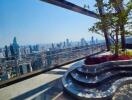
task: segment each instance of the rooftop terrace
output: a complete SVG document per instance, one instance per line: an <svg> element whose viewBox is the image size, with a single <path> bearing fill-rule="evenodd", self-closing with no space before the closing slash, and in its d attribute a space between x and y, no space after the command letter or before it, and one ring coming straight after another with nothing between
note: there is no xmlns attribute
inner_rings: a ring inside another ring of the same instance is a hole
<svg viewBox="0 0 132 100"><path fill-rule="evenodd" d="M8 85L7 87L3 86L3 88L0 87L0 100L10 100L8 99L15 100L21 100L25 99L30 100L74 100L72 97L63 91L62 81L62 77L67 70L74 64L77 64L83 62L83 60L81 60L77 61L77 56L75 53L75 51L72 51L74 55L75 60L74 62L72 56L69 62L72 58L72 63L70 62L70 64L64 64L62 62L62 58L60 58L60 63L61 61L62 65L58 67L57 68L55 63L55 68L49 71L39 73L39 74L32 76L31 77L16 83ZM80 13L85 15L99 19L100 19L98 15L97 14L93 12L78 6L71 3L65 0L41 0L64 8ZM115 100L125 99L126 100L131 100L132 95L131 91L132 89L132 85L130 84L128 84L120 88L119 89L114 95L112 99ZM87 51L85 55L83 50L82 52L83 57L78 56L78 59L83 59L88 52ZM95 52L92 51L96 50L92 47L89 54L97 53L97 51ZM107 54L109 54L109 52L104 53ZM69 61L67 60L63 59L65 60L63 61ZM102 51L102 48L101 50L98 51ZM121 9L120 6L119 8ZM99 12L102 13L104 12ZM104 33L106 32L105 30ZM96 47L95 44L94 46ZM75 67L77 66L72 66ZM103 55L102 53L101 55ZM52 55L51 57L53 57Z"/></svg>
<svg viewBox="0 0 132 100"><path fill-rule="evenodd" d="M84 61L82 60L76 62L60 67L55 69L47 72L25 80L14 84L0 89L0 100L10 100L8 99L15 100L24 100L22 99L31 100L74 100L71 96L64 92L63 91L62 81L62 77L67 70L73 65L79 64L80 63ZM115 94L112 99L113 100L120 100L122 98L126 100L131 100L131 95L132 95L131 91L132 89L131 84L127 84L127 85L122 86ZM104 52L106 53L101 53L101 55L108 54L110 53L108 52Z"/></svg>

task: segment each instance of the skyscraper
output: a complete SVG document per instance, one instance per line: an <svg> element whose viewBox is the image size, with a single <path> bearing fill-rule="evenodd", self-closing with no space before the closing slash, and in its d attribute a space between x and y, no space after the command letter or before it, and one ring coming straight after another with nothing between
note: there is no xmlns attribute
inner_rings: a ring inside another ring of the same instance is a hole
<svg viewBox="0 0 132 100"><path fill-rule="evenodd" d="M87 43L85 39L83 38L81 38L81 46L85 46Z"/></svg>
<svg viewBox="0 0 132 100"><path fill-rule="evenodd" d="M31 54L33 51L31 44L29 47L30 51Z"/></svg>
<svg viewBox="0 0 132 100"><path fill-rule="evenodd" d="M11 43L10 48L11 56L14 57L15 55L13 45Z"/></svg>
<svg viewBox="0 0 132 100"><path fill-rule="evenodd" d="M6 60L9 56L8 55L8 48L6 44L5 49L5 54Z"/></svg>
<svg viewBox="0 0 132 100"><path fill-rule="evenodd" d="M66 45L68 49L70 46L70 44L69 39L66 39Z"/></svg>
<svg viewBox="0 0 132 100"><path fill-rule="evenodd" d="M14 53L15 55L13 56L18 57L19 55L19 46L17 42L16 37L14 37L12 46L13 46Z"/></svg>
<svg viewBox="0 0 132 100"><path fill-rule="evenodd" d="M91 45L95 44L94 37L92 35L91 40L91 44L90 42Z"/></svg>

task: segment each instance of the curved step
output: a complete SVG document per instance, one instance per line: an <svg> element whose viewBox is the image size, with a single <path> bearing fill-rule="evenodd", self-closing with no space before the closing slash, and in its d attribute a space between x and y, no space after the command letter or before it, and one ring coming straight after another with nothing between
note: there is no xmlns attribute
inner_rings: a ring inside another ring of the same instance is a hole
<svg viewBox="0 0 132 100"><path fill-rule="evenodd" d="M65 81L64 76L62 80L62 81L64 85L63 84L65 91L66 91L75 96L76 98L84 100L83 99L101 100L99 99L103 100L107 100L111 98L118 88L119 88L123 85L128 84L132 82L132 77L127 78L123 78L118 80L111 84L109 88L104 91L103 91L96 89L91 89L87 88L77 85L71 81L69 82L70 81Z"/></svg>
<svg viewBox="0 0 132 100"><path fill-rule="evenodd" d="M95 77L90 79L91 78L86 77L88 78L84 77L81 77L79 74L75 73L77 74L70 73L73 80L74 81L78 82L77 83L87 87L94 88L92 87L97 87L102 84L106 84L107 81L114 81L124 77L131 77L132 76L132 72L131 71L127 72L129 71L124 72L126 71L119 71L121 72L117 72L109 74L109 76L103 75L101 75L105 77L98 77L100 78Z"/></svg>
<svg viewBox="0 0 132 100"><path fill-rule="evenodd" d="M132 71L132 65L124 65L126 66L122 65L117 66L109 67L107 69L107 67L103 69L98 70L98 69L92 72L89 71L88 68L84 70L83 67L79 67L76 69L78 73L82 74L83 75L87 75L93 77L91 76L96 76L101 74L104 73L112 71L118 71L123 70L128 71ZM83 70L82 71L82 69L83 69Z"/></svg>
<svg viewBox="0 0 132 100"><path fill-rule="evenodd" d="M91 72L84 73L79 72L78 69L81 65L76 66L77 64L73 67L70 68L65 74L62 79L62 81L64 89L65 90L76 97L76 98L81 99L104 100L111 99L114 94L119 87L125 84L127 84L132 83L132 66L124 63L124 61L122 64L121 60L119 63L117 62L113 67L109 67L113 62L108 64L108 63L99 64L99 67L96 66L92 68L91 67ZM94 71L94 68L102 68L97 71L93 73L90 73L93 71ZM132 62L129 62L129 64L132 63ZM98 78L96 77L94 76L98 76ZM120 64L118 65L116 64ZM87 79L86 77L87 75ZM93 75L90 75L91 74Z"/></svg>

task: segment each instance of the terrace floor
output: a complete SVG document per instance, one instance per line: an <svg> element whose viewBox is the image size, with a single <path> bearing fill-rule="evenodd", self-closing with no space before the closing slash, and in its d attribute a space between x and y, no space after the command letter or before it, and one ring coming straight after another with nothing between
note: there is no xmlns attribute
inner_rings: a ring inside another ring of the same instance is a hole
<svg viewBox="0 0 132 100"><path fill-rule="evenodd" d="M36 76L25 80L14 84L0 89L0 100L10 100L8 99L17 100L21 100L25 99L30 100L62 100L63 97L63 100L70 100L70 98L66 95L65 97L65 93L64 95L61 81L61 78L63 75L72 64L75 64L73 63L71 64L69 64L56 69L50 71Z"/></svg>

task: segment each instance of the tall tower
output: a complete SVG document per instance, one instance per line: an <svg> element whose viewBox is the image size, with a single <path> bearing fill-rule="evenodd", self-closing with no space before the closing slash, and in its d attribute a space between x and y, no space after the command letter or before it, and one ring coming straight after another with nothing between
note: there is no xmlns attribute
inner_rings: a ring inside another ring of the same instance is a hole
<svg viewBox="0 0 132 100"><path fill-rule="evenodd" d="M94 37L92 35L91 40L91 45L95 44Z"/></svg>
<svg viewBox="0 0 132 100"><path fill-rule="evenodd" d="M13 43L13 44L17 44L16 36L15 38L14 36Z"/></svg>
<svg viewBox="0 0 132 100"><path fill-rule="evenodd" d="M8 48L6 44L5 49L5 56L7 59L9 55L8 54Z"/></svg>
<svg viewBox="0 0 132 100"><path fill-rule="evenodd" d="M69 47L70 45L69 39L66 39L66 46Z"/></svg>
<svg viewBox="0 0 132 100"><path fill-rule="evenodd" d="M16 37L14 37L12 47L13 45L13 49L16 57L19 57L19 46L17 42Z"/></svg>

